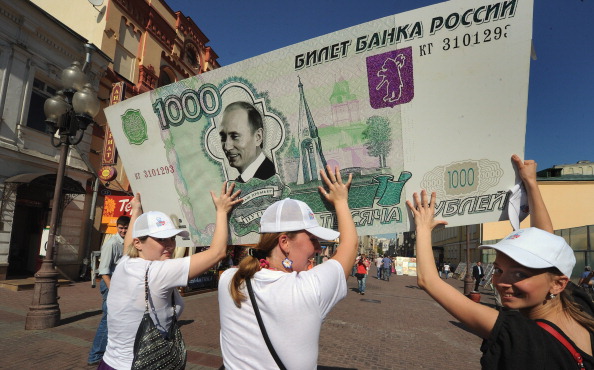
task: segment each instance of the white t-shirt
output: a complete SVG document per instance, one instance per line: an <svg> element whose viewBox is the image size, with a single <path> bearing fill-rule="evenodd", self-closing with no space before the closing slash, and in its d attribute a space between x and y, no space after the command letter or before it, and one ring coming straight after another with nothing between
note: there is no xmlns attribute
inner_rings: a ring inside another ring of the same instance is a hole
<svg viewBox="0 0 594 370"><path fill-rule="evenodd" d="M375 263L377 268L381 268L382 266L382 257L378 257L375 259Z"/></svg>
<svg viewBox="0 0 594 370"><path fill-rule="evenodd" d="M252 284L262 319L271 342L282 362L289 369L316 369L318 356L319 336L322 322L333 306L346 296L347 286L343 268L338 261L330 259L327 263L320 264L308 271L289 273L264 269L257 272L252 280ZM263 339L246 287L242 289L248 299L241 303L241 308L236 307L230 295L229 285L237 269L227 269L220 277L218 293L221 329L220 335L221 347L225 368L229 370L264 369L278 369Z"/></svg>
<svg viewBox="0 0 594 370"><path fill-rule="evenodd" d="M175 288L187 285L190 262L189 257L162 261L150 261L140 258L131 258L125 255L119 262L111 279L110 289L107 301L108 311L107 321L108 325L108 341L106 351L102 360L115 369L130 369L133 359L133 347L137 331L145 311L145 297L144 280L146 268L150 265L148 277L149 293L149 311L156 326L162 331L168 330L173 312L171 301L172 292L174 294L176 305L176 312L178 319L183 310L183 300Z"/></svg>

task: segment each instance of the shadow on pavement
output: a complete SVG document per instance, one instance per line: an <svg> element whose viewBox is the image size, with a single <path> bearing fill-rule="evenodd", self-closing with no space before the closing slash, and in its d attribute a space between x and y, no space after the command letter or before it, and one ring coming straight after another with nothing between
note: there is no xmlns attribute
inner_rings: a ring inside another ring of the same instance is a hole
<svg viewBox="0 0 594 370"><path fill-rule="evenodd" d="M100 309L98 310L88 311L63 319L60 320L59 326L67 325L68 324L94 316L102 314L102 310Z"/></svg>
<svg viewBox="0 0 594 370"><path fill-rule="evenodd" d="M179 326L182 326L191 324L195 321L193 320L179 320L177 321Z"/></svg>

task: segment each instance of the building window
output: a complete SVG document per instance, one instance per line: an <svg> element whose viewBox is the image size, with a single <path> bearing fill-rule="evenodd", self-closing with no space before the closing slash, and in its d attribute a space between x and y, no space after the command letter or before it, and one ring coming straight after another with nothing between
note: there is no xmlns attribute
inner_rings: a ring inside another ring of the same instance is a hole
<svg viewBox="0 0 594 370"><path fill-rule="evenodd" d="M44 105L46 99L56 94L56 89L41 80L35 78L33 82L33 86L27 118L26 126L43 132L50 133L49 129L45 122Z"/></svg>
<svg viewBox="0 0 594 370"><path fill-rule="evenodd" d="M588 249L588 229L586 225L581 227L577 227L569 229L570 233L570 246L575 250L584 250Z"/></svg>
<svg viewBox="0 0 594 370"><path fill-rule="evenodd" d="M187 44L185 48L185 61L194 68L197 69L200 67L200 63L197 51L196 52L195 46L191 45L192 44Z"/></svg>
<svg viewBox="0 0 594 370"><path fill-rule="evenodd" d="M169 72L164 68L162 68L160 73L157 87L165 86L175 82L174 78L173 80Z"/></svg>
<svg viewBox="0 0 594 370"><path fill-rule="evenodd" d="M119 36L117 40L114 58L114 70L123 77L131 81L133 81L136 68L136 58L135 56L138 52L140 38L140 34L137 32L132 24L127 23L126 19L122 17L120 23Z"/></svg>

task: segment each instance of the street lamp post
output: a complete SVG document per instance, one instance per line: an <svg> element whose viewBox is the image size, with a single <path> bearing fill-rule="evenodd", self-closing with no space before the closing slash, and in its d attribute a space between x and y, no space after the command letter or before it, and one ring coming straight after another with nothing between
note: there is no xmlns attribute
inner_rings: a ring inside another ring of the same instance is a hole
<svg viewBox="0 0 594 370"><path fill-rule="evenodd" d="M469 225L465 225L466 233L466 273L464 279L464 294L468 296L473 290L473 279L470 270L471 266L470 255L470 236Z"/></svg>
<svg viewBox="0 0 594 370"><path fill-rule="evenodd" d="M74 62L71 66L63 70L61 77L63 88L57 95L46 100L44 106L46 121L52 134L51 141L53 146L60 149L59 163L50 218L50 227L47 245L47 250L40 269L35 275L35 282L33 300L26 318L25 329L44 329L56 326L60 319L60 309L57 300L57 283L58 275L54 266L54 257L59 208L62 203L62 186L65 173L66 163L70 145L77 145L82 139L86 129L100 110L100 103L78 62Z"/></svg>

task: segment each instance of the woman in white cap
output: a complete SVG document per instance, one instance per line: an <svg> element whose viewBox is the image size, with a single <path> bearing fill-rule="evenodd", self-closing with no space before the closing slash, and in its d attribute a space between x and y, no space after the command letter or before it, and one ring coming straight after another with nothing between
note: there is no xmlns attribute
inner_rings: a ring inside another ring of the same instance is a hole
<svg viewBox="0 0 594 370"><path fill-rule="evenodd" d="M414 205L406 201L415 218L417 238L417 259L418 285L450 313L483 339L481 364L483 369L577 369L581 364L589 369L594 368L593 348L594 321L575 304L566 288L576 261L572 250L562 237L554 235L552 224L536 182L536 163L532 161L523 161L515 154L512 159L527 190L532 227L515 231L495 245L484 245L479 248L491 248L497 250L494 264L493 283L501 298L504 309L499 312L487 306L471 301L456 289L440 279L436 271L431 245L431 231L436 226L447 222L434 220L436 193L430 196L423 190L420 194L414 193Z"/></svg>
<svg viewBox="0 0 594 370"><path fill-rule="evenodd" d="M343 184L338 167L333 171L328 167L328 175L323 171L319 171L328 189L319 187L322 196L335 207L339 232L319 226L312 211L304 202L287 198L273 204L266 209L260 220L260 239L251 255L243 259L237 268L226 270L219 280L219 299L221 328L220 337L225 369L315 369L317 365L319 335L322 321L336 303L346 296L347 288L346 281L356 256L358 242L357 235L348 205L348 189L351 183L352 175ZM307 271L308 259L321 251L320 240L334 240L340 236L340 243L334 256L326 262ZM263 326L259 325L252 299L248 297L250 284ZM267 333L268 340L264 339L262 329Z"/></svg>
<svg viewBox="0 0 594 370"><path fill-rule="evenodd" d="M161 332L168 333L174 310L178 318L183 311L183 301L176 288L182 286L186 286L188 281L206 271L225 256L228 236L228 214L233 207L242 200L238 198L239 191L233 193L234 184L227 186L225 182L218 198L211 190L211 194L216 210L216 221L214 234L209 249L185 258L171 259L176 243L176 236L189 237L188 231L176 228L169 216L161 212L153 211L142 213L139 193L132 199L131 224L134 229L125 236L125 254L119 262L112 277L110 291L107 302L108 308L108 342L106 351L98 369L130 369L134 358L133 349L136 334L145 310L145 273L148 277L150 312L152 321ZM172 295L175 302L175 309L172 303Z"/></svg>

